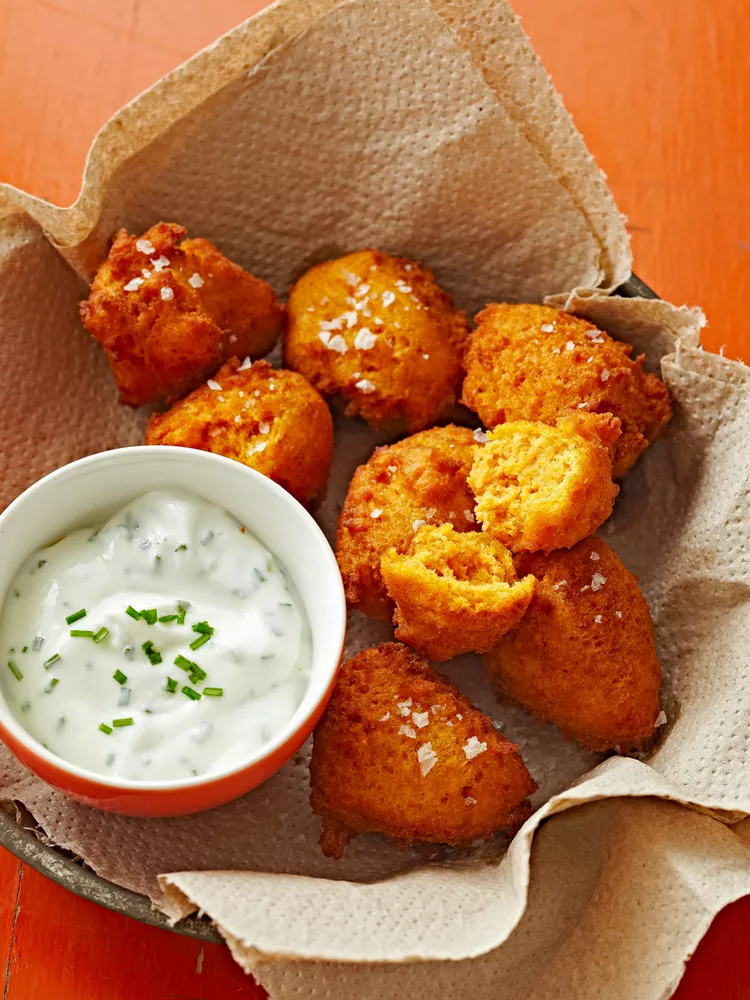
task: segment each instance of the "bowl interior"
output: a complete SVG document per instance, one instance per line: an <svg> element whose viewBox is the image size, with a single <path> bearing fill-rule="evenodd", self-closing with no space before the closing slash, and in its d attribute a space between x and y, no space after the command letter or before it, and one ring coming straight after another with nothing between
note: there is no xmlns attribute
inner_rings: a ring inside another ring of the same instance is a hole
<svg viewBox="0 0 750 1000"><path fill-rule="evenodd" d="M20 564L35 549L55 542L75 528L99 524L117 509L151 490L183 488L231 512L272 551L297 591L307 615L312 641L310 682L299 707L285 729L236 771L271 752L303 724L324 697L338 664L344 639L346 615L343 589L334 554L316 522L298 502L269 479L239 463L210 453L180 448L142 446L101 453L67 465L34 484L0 515L0 608ZM20 741L33 746L35 753L72 772L117 788L170 788L216 780L220 773L181 781L148 782L105 779L49 754L19 723L0 696L0 720Z"/></svg>

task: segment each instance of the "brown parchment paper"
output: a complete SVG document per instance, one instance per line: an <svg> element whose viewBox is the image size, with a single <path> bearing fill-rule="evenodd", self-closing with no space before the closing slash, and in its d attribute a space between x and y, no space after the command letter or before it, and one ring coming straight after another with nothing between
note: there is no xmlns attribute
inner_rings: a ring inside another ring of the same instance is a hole
<svg viewBox="0 0 750 1000"><path fill-rule="evenodd" d="M469 851L400 852L381 837L358 837L339 863L324 858L317 847L319 824L308 808L307 747L270 781L243 799L201 816L152 821L104 815L65 800L0 751L0 799L22 803L47 841L76 852L101 875L145 894L175 919L197 908L213 917L238 961L278 997L385 997L410 986L434 997L556 997L647 998L670 995L687 957L719 908L750 889L750 781L745 770L750 693L750 572L746 518L750 424L747 368L700 350L701 311L607 295L631 270L627 233L603 179L506 3L487 0L282 0L217 42L118 113L96 137L77 204L64 210L0 187L0 327L5 363L0 369L2 504L49 470L86 453L141 441L145 416L119 407L105 360L77 321L77 305L114 229L142 230L160 217L179 220L284 292L311 262L368 244L423 259L464 308L473 310L494 299L553 301L587 317L646 354L649 367L662 372L676 402L676 419L630 474L604 535L638 576L652 609L664 672L665 727L656 750L645 760L591 756L516 708L496 705L472 656L448 665L451 678L517 742L537 782L536 812L510 845L502 837ZM381 441L363 425L337 417L335 463L320 520L330 538L352 469ZM348 653L391 636L389 627L351 614Z"/></svg>

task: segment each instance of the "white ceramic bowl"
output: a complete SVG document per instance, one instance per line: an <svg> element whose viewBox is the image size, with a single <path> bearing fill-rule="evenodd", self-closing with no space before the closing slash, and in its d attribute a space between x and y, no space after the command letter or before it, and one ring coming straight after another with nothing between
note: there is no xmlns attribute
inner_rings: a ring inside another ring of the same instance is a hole
<svg viewBox="0 0 750 1000"><path fill-rule="evenodd" d="M109 779L66 762L43 748L19 723L0 694L0 738L28 768L72 798L101 809L133 815L150 816L179 815L211 808L244 794L278 770L311 734L331 694L344 647L346 611L342 584L335 557L318 525L303 507L276 483L237 462L205 452L186 448L142 446L104 452L76 461L46 476L21 494L0 516L0 606L21 563L35 549L58 540L73 529L102 522L117 509L150 490L183 488L233 513L279 559L305 606L312 634L312 660L309 686L298 709L284 730L240 767L224 773L179 781L140 782Z"/></svg>

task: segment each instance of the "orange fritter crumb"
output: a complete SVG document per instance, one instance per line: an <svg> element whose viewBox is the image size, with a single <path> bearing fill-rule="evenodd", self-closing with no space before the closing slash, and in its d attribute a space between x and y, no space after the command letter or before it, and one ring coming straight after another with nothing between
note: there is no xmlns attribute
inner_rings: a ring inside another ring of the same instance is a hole
<svg viewBox="0 0 750 1000"><path fill-rule="evenodd" d="M557 724L565 734L593 751L639 749L651 740L660 711L659 696L661 677L649 608L634 579L610 547L594 536L565 551L521 555L516 558L518 573L532 573L537 579L537 591L524 618L515 630L507 634L485 659L487 674L496 682L502 694L521 704L539 719Z"/></svg>
<svg viewBox="0 0 750 1000"><path fill-rule="evenodd" d="M462 402L478 414L486 426L493 427L506 421L526 419L553 424L563 412L579 409L616 415L621 423L622 433L613 448L614 479L622 477L670 419L672 410L668 390L656 376L643 372L643 357L631 359L632 346L615 340L589 322L553 308L530 304L491 304L476 317L478 325L466 353Z"/></svg>
<svg viewBox="0 0 750 1000"><path fill-rule="evenodd" d="M462 381L462 353L469 330L467 316L455 308L451 298L437 286L431 273L415 262L366 249L313 267L295 285L288 300L289 323L284 342L285 364L303 373L323 395L343 397L348 403L346 414L362 416L372 427L393 427L413 432L430 426L455 403Z"/></svg>
<svg viewBox="0 0 750 1000"><path fill-rule="evenodd" d="M534 593L535 581L532 575L519 582L510 552L501 544L487 535L476 532L456 532L450 524L422 526L400 552L393 547L382 557L381 568L388 593L395 603L396 637L433 661L446 660L465 652L487 652L522 618Z"/></svg>
<svg viewBox="0 0 750 1000"><path fill-rule="evenodd" d="M206 239L183 240L187 229L177 224L159 222L139 238L119 230L107 257L96 273L88 299L80 307L83 324L104 347L124 404L135 406L165 400L171 402L197 386L232 355L258 357L270 350L281 330L285 314L270 285L252 276L227 258Z"/></svg>
<svg viewBox="0 0 750 1000"><path fill-rule="evenodd" d="M476 516L484 528L515 552L567 548L593 533L609 516L619 488L612 482L612 468L609 447L620 436L619 420L610 414L591 414L577 413L559 418L556 427L537 422L519 420L503 424L487 434L487 442L478 449L468 480L476 498Z"/></svg>
<svg viewBox="0 0 750 1000"><path fill-rule="evenodd" d="M388 548L400 545L414 534L421 524L451 522L458 531L475 530L474 499L466 481L472 463L475 441L471 431L466 428L450 425L418 433L392 445L376 449L367 463L357 468L351 481L339 520L336 545L336 553L349 604L372 617L391 620L394 604L388 596L381 572L381 558Z"/></svg>
<svg viewBox="0 0 750 1000"><path fill-rule="evenodd" d="M250 366L233 357L209 380L165 413L152 416L144 443L151 445L173 445L213 452L241 462L277 482L303 504L309 505L323 498L330 468L333 445L333 425L328 407L317 391L299 373L273 369L266 361L258 361Z"/></svg>
<svg viewBox="0 0 750 1000"><path fill-rule="evenodd" d="M537 788L516 750L466 698L442 680L420 658L398 643L389 643L363 651L343 665L331 700L315 732L310 768L312 809L324 819L321 846L325 855L339 859L349 839L361 832L379 832L405 845L420 842L460 845L491 836L500 829L513 834L532 811L526 799Z"/></svg>

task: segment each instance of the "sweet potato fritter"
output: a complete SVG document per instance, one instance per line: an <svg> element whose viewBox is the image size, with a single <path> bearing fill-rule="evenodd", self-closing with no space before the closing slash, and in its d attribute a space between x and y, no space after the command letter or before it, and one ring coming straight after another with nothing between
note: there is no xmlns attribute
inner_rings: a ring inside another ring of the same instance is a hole
<svg viewBox="0 0 750 1000"><path fill-rule="evenodd" d="M564 734L597 753L613 748L623 751L644 746L652 737L660 710L659 695L661 672L655 648L653 627L648 606L634 579L610 547L594 536L571 549L546 555L524 553L516 558L518 573L532 573L537 579L537 591L519 627L506 635L484 661L489 678L496 682L501 693L524 706L537 718L557 724Z"/></svg>
<svg viewBox="0 0 750 1000"><path fill-rule="evenodd" d="M208 451L237 460L277 482L303 504L309 505L323 498L330 468L333 445L333 426L328 406L316 390L298 373L274 369L265 361L257 361L251 366L232 357L211 379L163 414L154 415L150 420L145 442L149 445L173 445Z"/></svg>
<svg viewBox="0 0 750 1000"><path fill-rule="evenodd" d="M320 846L328 857L340 858L349 839L361 832L379 832L403 844L418 842L463 845L503 830L513 834L532 811L526 799L537 788L516 750L469 701L441 679L420 658L398 643L388 643L360 653L343 665L331 700L315 732L310 768L312 809L324 819Z"/></svg>
<svg viewBox="0 0 750 1000"><path fill-rule="evenodd" d="M366 249L313 267L295 285L288 300L289 323L284 342L285 364L303 373L324 396L342 397L348 402L347 415L359 414L373 427L389 426L411 432L433 425L456 401L462 378L462 353L469 330L466 314L454 308L452 299L437 286L431 273L415 262Z"/></svg>
<svg viewBox="0 0 750 1000"><path fill-rule="evenodd" d="M532 575L519 582L510 552L500 543L487 535L476 532L455 532L450 523L437 526L424 524L399 551L392 547L381 560L382 573L389 595L395 602L396 637L432 661L446 660L465 652L487 652L522 618L534 593L535 581Z"/></svg>
<svg viewBox="0 0 750 1000"><path fill-rule="evenodd" d="M622 477L672 416L668 388L654 375L643 372L643 358L630 359L631 346L615 340L585 320L549 307L530 304L491 304L475 317L478 324L466 353L462 402L478 414L485 425L491 428L506 421L526 419L554 424L560 414L580 408L599 413L611 413L620 418L622 433L613 446L614 479Z"/></svg>
<svg viewBox="0 0 750 1000"><path fill-rule="evenodd" d="M282 328L285 314L271 287L225 257L212 243L204 239L184 239L186 228L162 221L137 238L122 230L117 233L108 256L96 273L88 300L80 304L82 322L105 349L124 404L136 406L163 400L171 402L197 386L232 355L259 357L270 350Z"/></svg>
<svg viewBox="0 0 750 1000"><path fill-rule="evenodd" d="M392 619L393 603L388 596L381 572L381 557L389 548L400 545L424 523L440 524L449 520L458 531L476 530L473 496L466 482L476 443L471 431L466 428L451 425L420 432L392 445L376 449L367 463L357 468L351 481L341 513L337 532L336 553L349 604L375 618Z"/></svg>
<svg viewBox="0 0 750 1000"><path fill-rule="evenodd" d="M556 427L533 421L509 421L488 433L486 443L478 449L468 480L476 498L476 515L483 527L514 551L545 551L570 547L591 534L608 518L619 489L612 481L612 466L609 447L620 434L619 420L610 414L586 414L580 412L558 418Z"/></svg>

